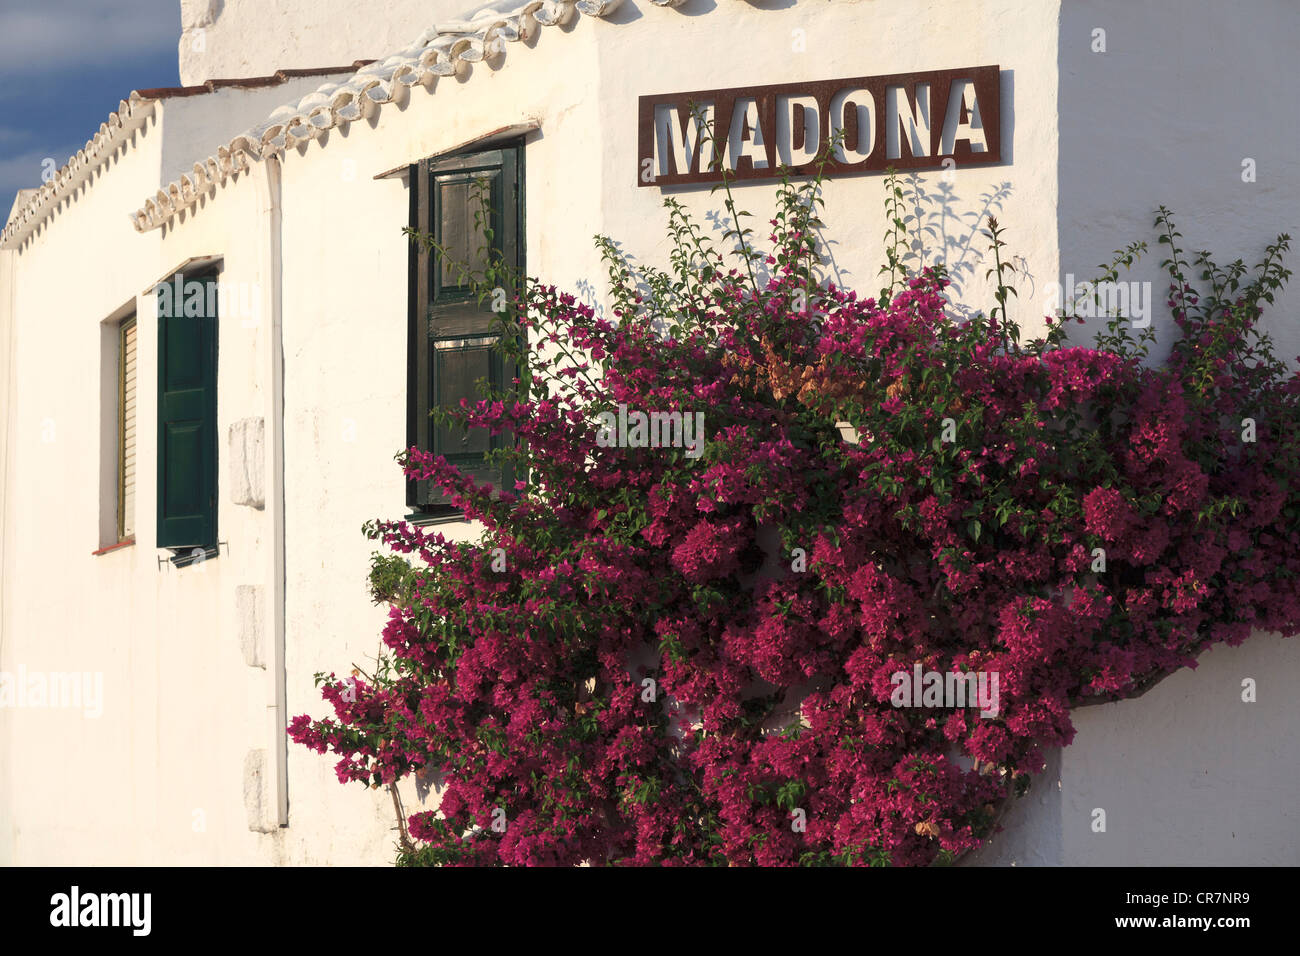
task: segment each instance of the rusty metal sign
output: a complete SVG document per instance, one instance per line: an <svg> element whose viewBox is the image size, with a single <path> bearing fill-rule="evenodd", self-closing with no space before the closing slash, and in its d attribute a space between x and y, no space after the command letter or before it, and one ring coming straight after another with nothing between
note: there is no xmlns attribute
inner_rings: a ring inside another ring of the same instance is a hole
<svg viewBox="0 0 1300 956"><path fill-rule="evenodd" d="M879 172L889 167L904 170L997 164L1001 162L1000 67L994 66L641 96L638 105L638 186L668 186L721 181L720 163L736 181L779 177L783 165L796 176L815 173L817 155L839 133L841 145L825 166L827 175Z"/></svg>

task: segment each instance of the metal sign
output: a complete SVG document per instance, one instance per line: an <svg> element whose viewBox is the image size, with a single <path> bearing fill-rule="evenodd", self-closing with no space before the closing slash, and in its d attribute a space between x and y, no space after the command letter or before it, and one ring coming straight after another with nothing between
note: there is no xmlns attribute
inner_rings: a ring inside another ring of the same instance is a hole
<svg viewBox="0 0 1300 956"><path fill-rule="evenodd" d="M784 165L796 176L815 173L817 155L838 134L841 144L826 165L826 175L878 172L890 167L903 170L1001 163L1000 68L993 66L642 96L638 105L638 185L668 186L721 181L720 165L737 181L778 177Z"/></svg>

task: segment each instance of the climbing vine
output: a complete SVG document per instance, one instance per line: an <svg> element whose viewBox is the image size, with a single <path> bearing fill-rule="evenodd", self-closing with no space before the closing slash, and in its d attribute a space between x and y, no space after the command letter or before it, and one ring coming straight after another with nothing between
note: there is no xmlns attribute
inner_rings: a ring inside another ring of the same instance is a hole
<svg viewBox="0 0 1300 956"><path fill-rule="evenodd" d="M496 261L476 281L482 291L514 289L500 342L525 372L506 389L437 413L446 424L513 436L495 456L517 479L505 489L479 485L445 460L412 448L399 457L407 475L440 486L482 533L466 542L400 521L371 521L365 531L388 549L375 556L372 591L390 606L381 659L371 674L318 676L333 716L293 719L292 739L336 758L339 780L379 788L416 774L441 786L439 809L410 814L398 850L402 864L926 865L948 863L989 836L1003 802L1026 790L1049 749L1072 741L1071 707L1134 695L1216 643L1239 644L1254 630L1300 632L1300 379L1275 357L1257 319L1291 274L1281 265L1290 237L1280 236L1254 270L1184 254L1169 211L1158 213L1176 335L1162 364L1148 361L1155 331L1111 314L1092 348L1069 344L1069 312L1049 317L1046 334L1022 344L1004 283L1003 226L987 222L998 293L991 313L960 322L949 307L943 267L906 271L906 226L894 177L889 179L889 283L882 298L862 298L821 276L821 179L782 183L766 249L760 249L733 203L723 252L674 200L668 198L670 269L636 267L610 239L597 237L610 275L608 317L551 286L505 280ZM1137 242L1100 271L1111 282L1146 250ZM962 705L944 696L963 685L980 689Z"/></svg>

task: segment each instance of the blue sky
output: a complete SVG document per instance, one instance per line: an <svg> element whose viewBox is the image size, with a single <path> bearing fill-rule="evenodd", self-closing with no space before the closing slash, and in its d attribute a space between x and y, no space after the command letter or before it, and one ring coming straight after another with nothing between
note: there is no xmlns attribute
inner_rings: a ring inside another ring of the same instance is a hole
<svg viewBox="0 0 1300 956"><path fill-rule="evenodd" d="M96 133L100 125L131 90L178 85L177 48L180 35L180 0L0 0L0 219L6 218L18 188L41 185L42 161L49 156L59 168Z"/></svg>

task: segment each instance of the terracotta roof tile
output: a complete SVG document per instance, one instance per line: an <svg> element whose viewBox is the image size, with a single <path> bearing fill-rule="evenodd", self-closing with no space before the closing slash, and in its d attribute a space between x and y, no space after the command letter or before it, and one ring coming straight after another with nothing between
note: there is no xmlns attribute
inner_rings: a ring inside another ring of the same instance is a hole
<svg viewBox="0 0 1300 956"><path fill-rule="evenodd" d="M155 88L137 91L141 97L149 99L162 99L206 94L220 89L231 88L245 89L270 87L281 84L292 78L343 73L354 73L374 60L359 60L349 65L312 69L288 69L278 70L272 75L229 79L211 79L202 84L188 86Z"/></svg>

